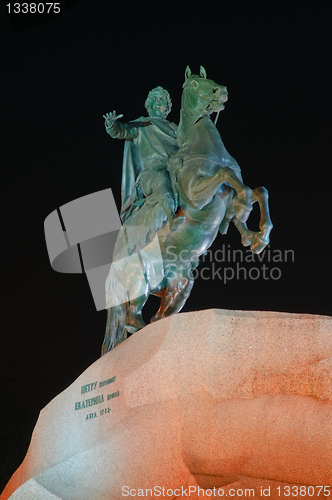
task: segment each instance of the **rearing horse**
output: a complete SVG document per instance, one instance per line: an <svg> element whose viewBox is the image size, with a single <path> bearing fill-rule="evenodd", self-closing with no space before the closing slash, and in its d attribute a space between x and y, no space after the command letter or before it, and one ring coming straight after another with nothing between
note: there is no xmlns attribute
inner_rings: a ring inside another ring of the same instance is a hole
<svg viewBox="0 0 332 500"><path fill-rule="evenodd" d="M155 321L180 311L188 298L194 283L192 271L198 264L198 258L211 246L219 231L226 234L231 219L240 232L242 244L250 247L255 254L261 252L269 242L269 236L272 226L269 214L267 189L260 187L252 190L243 184L239 164L228 154L217 129L210 117L211 113L221 111L227 98L227 89L208 79L205 70L201 66L200 75L193 75L187 66L183 88L178 137L179 149L170 159L168 168L178 200L178 215L185 215L185 221L176 232L171 232L160 205L156 204L153 208L146 202L128 218L119 234L114 250L113 262L106 284L106 297L108 316L102 354L107 352L127 337L127 333L133 333L145 326L142 316L142 309L150 294L161 297L160 308L150 321ZM254 202L259 202L261 215L258 232L249 230L246 223ZM192 257L183 260L183 250Z"/></svg>

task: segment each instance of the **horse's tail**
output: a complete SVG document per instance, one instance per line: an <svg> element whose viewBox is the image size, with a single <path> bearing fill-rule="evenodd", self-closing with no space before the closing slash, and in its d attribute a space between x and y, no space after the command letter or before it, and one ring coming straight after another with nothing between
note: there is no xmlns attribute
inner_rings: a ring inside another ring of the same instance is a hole
<svg viewBox="0 0 332 500"><path fill-rule="evenodd" d="M105 335L102 348L102 355L106 354L109 351L114 348L117 343L125 340L127 336L127 332L125 328L126 312L126 305L127 304L123 303L112 307L107 310L107 319Z"/></svg>

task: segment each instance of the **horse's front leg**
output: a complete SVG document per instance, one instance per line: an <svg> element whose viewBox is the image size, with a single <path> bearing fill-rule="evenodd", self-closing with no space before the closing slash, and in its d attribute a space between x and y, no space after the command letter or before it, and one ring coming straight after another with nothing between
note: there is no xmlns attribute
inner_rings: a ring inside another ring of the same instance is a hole
<svg viewBox="0 0 332 500"><path fill-rule="evenodd" d="M234 217L233 221L241 235L241 241L244 246L249 246L254 253L258 254L264 249L269 242L269 238L273 225L270 216L268 202L268 191L263 187L258 187L253 190L252 199L252 203L258 202L260 207L260 215L259 232L248 229L247 225Z"/></svg>
<svg viewBox="0 0 332 500"><path fill-rule="evenodd" d="M273 227L273 224L271 220L270 215L268 201L269 194L266 188L261 186L253 190L253 193L259 203L260 209L261 218L260 219L259 228L266 238L269 238L270 233Z"/></svg>
<svg viewBox="0 0 332 500"><path fill-rule="evenodd" d="M252 209L252 190L248 186L244 185L231 168L225 167L219 170L217 175L222 183L227 182L232 186L236 193L236 195L233 199L228 209L227 214L227 218L231 218L234 216L240 221L244 223L247 220Z"/></svg>
<svg viewBox="0 0 332 500"><path fill-rule="evenodd" d="M206 175L204 172L213 170L210 160L201 160L200 162L194 161L188 161L179 173L178 182L178 186L181 197L189 205L199 210L211 202L214 196L220 192L220 188L223 183L229 183L237 193L232 202L232 214L228 217L231 218L235 215L242 223L246 221L252 208L251 201L252 192L250 188L243 184L230 167L219 168L213 175Z"/></svg>

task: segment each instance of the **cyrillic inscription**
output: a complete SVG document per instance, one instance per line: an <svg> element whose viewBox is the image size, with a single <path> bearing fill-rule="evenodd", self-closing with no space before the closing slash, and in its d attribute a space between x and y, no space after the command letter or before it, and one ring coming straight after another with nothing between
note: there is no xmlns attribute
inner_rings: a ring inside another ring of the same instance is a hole
<svg viewBox="0 0 332 500"><path fill-rule="evenodd" d="M81 386L81 394L85 394L87 393L106 386L116 381L116 375L110 378L99 382L97 381ZM84 409L104 402L104 394L100 394L91 398L76 402L75 405L75 411ZM110 413L111 409L110 407L103 408L97 412L93 412L86 415L86 420L90 420L97 417L97 416L107 414L105 413ZM113 399L119 396L119 390L107 395L107 400Z"/></svg>

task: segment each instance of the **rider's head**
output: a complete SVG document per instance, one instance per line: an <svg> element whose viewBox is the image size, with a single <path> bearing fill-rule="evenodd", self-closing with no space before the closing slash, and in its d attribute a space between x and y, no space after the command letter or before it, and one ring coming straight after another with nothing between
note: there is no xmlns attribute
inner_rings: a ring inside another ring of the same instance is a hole
<svg viewBox="0 0 332 500"><path fill-rule="evenodd" d="M147 110L150 117L166 118L169 113L171 109L171 99L168 91L164 89L160 86L158 86L150 91L147 98L145 102L145 106Z"/></svg>

